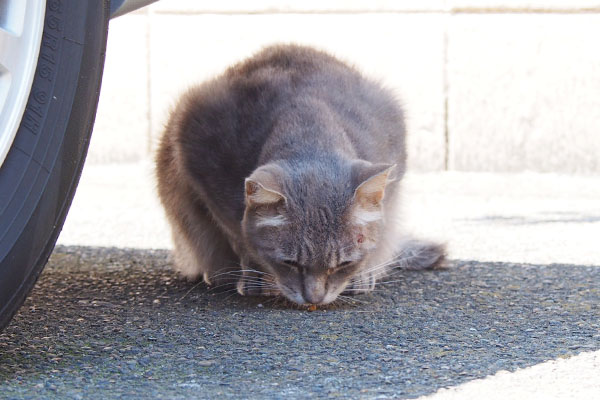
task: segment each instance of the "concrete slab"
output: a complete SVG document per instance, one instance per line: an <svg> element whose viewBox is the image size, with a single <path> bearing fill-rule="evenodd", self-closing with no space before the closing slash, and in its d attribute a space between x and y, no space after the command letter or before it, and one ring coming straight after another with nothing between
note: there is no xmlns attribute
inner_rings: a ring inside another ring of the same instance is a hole
<svg viewBox="0 0 600 400"><path fill-rule="evenodd" d="M600 265L600 249L596 243L600 233L600 177L575 177L564 175L531 173L503 174L448 172L445 173L413 174L406 177L404 203L406 231L425 237L435 238L448 244L450 257L464 260L498 261L547 264L560 263L587 265Z"/></svg>
<svg viewBox="0 0 600 400"><path fill-rule="evenodd" d="M420 14L410 15L392 14L330 15L316 14L312 15L195 15L191 16L171 15L151 15L151 97L153 142L157 138L167 117L167 112L184 89L221 72L229 65L251 55L263 46L277 42L293 42L311 45L324 49L356 65L369 76L379 79L399 95L407 111L409 133L410 167L416 170L441 170L444 166L444 107L443 84L443 33L446 19L438 14Z"/></svg>
<svg viewBox="0 0 600 400"><path fill-rule="evenodd" d="M597 50L597 39L600 35L600 15L531 15L455 15L450 20L448 35L448 112L449 168L460 170L497 171L552 171L564 173L599 173L600 167L600 98L597 94L600 86L600 54Z"/></svg>
<svg viewBox="0 0 600 400"><path fill-rule="evenodd" d="M454 387L441 389L433 395L419 397L418 400L479 400L483 397L489 400L521 399L540 400L591 399L596 397L600 391L600 381L597 374L600 370L600 351L590 351L581 353L573 357L556 359L518 370L512 373L501 371L491 376L481 379L477 379Z"/></svg>
<svg viewBox="0 0 600 400"><path fill-rule="evenodd" d="M171 248L170 231L156 192L152 165L148 162L133 164L106 164L100 165L86 164L67 220L59 239L59 243L109 247L113 246L125 248Z"/></svg>
<svg viewBox="0 0 600 400"><path fill-rule="evenodd" d="M132 14L110 21L106 59L101 93L87 161L89 163L134 162L147 157L149 148L148 87L148 63L147 18L145 14Z"/></svg>
<svg viewBox="0 0 600 400"><path fill-rule="evenodd" d="M381 0L372 2L338 0L295 2L225 0L221 2L201 2L193 0L159 1L138 12L112 21L104 81L95 131L88 160L93 163L108 162L130 162L150 158L169 108L183 89L220 72L227 66L273 42L292 41L324 48L357 65L368 74L379 78L399 94L408 112L410 167L417 172L445 169L508 172L527 170L564 173L600 173L600 162L595 155L600 152L600 100L596 95L600 64L595 38L600 36L600 2L596 0L438 0L430 2Z"/></svg>

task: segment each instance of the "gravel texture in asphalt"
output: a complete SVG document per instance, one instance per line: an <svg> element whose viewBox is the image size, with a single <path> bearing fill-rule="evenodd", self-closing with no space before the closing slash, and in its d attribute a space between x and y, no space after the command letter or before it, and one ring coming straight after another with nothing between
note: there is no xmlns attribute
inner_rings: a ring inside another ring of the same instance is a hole
<svg viewBox="0 0 600 400"><path fill-rule="evenodd" d="M178 279L171 270L168 251L66 246L58 246L28 300L0 338L0 398L79 398L83 399L140 398L411 398L434 393L440 388L453 386L505 370L509 371L600 349L600 267L571 265L533 265L453 260L447 270L419 272L400 271L370 294L313 311L271 298L244 298L233 292L216 291Z"/></svg>

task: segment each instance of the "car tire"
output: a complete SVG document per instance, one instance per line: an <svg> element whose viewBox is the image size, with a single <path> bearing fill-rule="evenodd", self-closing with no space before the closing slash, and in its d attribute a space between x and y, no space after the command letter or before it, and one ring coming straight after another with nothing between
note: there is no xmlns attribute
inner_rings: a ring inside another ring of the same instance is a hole
<svg viewBox="0 0 600 400"><path fill-rule="evenodd" d="M6 157L0 168L0 330L5 327L21 305L37 280L53 249L75 192L88 148L100 90L108 29L109 1L83 0L47 0L41 45L30 93L20 124Z"/></svg>

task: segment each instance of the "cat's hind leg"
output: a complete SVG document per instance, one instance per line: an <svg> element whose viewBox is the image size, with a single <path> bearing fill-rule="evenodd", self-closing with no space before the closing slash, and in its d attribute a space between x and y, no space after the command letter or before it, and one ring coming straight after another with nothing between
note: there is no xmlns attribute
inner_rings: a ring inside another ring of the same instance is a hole
<svg viewBox="0 0 600 400"><path fill-rule="evenodd" d="M412 239L406 239L401 242L400 249L394 257L396 261L391 267L395 268L410 270L438 269L445 267L446 253L446 245L439 243L430 241L411 238Z"/></svg>
<svg viewBox="0 0 600 400"><path fill-rule="evenodd" d="M182 275L191 281L201 278L209 285L216 285L235 284L239 275L240 266L238 257L232 249L225 235L217 225L210 217L206 208L197 201L192 203L187 201L181 195L177 211L168 215L171 225L174 244L174 257L175 269Z"/></svg>
<svg viewBox="0 0 600 400"><path fill-rule="evenodd" d="M201 278L209 285L216 284L233 283L234 279L234 271L239 270L239 266L237 258L228 246L224 237L219 237L219 233L214 231L214 229L205 225L196 228L193 236L185 232L179 227L173 225L172 230L174 245L173 251L175 268L181 275L189 280L194 281Z"/></svg>
<svg viewBox="0 0 600 400"><path fill-rule="evenodd" d="M357 294L367 292L373 290L377 282L384 280L394 269L403 270L422 270L443 268L445 265L446 253L446 249L445 245L439 243L411 238L399 241L395 249L388 248L387 251L381 251L374 257L370 261L367 267L362 271L356 275L345 290L344 294Z"/></svg>
<svg viewBox="0 0 600 400"><path fill-rule="evenodd" d="M157 164L156 171L158 182L158 192L171 228L174 245L174 257L175 269L182 275L190 280L196 280L202 278L209 284L221 284L224 280L235 284L236 280L231 277L239 271L239 259L231 247L224 233L211 217L209 211L197 192L189 184L189 176L185 174L176 156L173 133L163 136L156 158Z"/></svg>

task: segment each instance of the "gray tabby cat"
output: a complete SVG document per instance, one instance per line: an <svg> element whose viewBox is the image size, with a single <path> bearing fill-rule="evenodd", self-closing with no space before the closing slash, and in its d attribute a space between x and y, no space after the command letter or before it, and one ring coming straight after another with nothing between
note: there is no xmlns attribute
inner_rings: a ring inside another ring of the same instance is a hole
<svg viewBox="0 0 600 400"><path fill-rule="evenodd" d="M397 222L399 182L405 171L405 130L402 111L389 92L330 55L303 46L281 45L267 48L253 57L230 68L222 75L188 91L173 111L160 144L156 169L160 197L172 228L176 269L190 279L203 278L207 284L236 284L239 294L282 295L299 304L328 304L342 293L368 292L392 267L429 268L439 265L444 260L444 247L436 244L403 239Z"/></svg>

